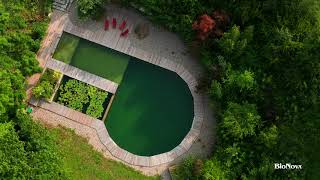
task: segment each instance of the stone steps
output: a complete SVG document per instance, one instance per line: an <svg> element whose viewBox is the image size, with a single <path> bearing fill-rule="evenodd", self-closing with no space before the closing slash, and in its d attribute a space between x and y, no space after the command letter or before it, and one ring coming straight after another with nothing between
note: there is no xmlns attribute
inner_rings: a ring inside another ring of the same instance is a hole
<svg viewBox="0 0 320 180"><path fill-rule="evenodd" d="M57 4L64 5L68 4L68 1L66 0L56 0L52 3Z"/></svg>
<svg viewBox="0 0 320 180"><path fill-rule="evenodd" d="M64 11L65 12L67 10L58 6L53 6L53 8L57 10Z"/></svg>
<svg viewBox="0 0 320 180"><path fill-rule="evenodd" d="M64 11L66 12L68 9L73 0L54 0L53 4L53 8L57 10Z"/></svg>

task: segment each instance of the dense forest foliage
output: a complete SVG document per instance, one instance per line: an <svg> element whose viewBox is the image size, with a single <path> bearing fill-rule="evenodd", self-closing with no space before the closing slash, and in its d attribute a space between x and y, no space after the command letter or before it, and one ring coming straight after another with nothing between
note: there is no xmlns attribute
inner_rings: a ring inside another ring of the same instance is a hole
<svg viewBox="0 0 320 180"><path fill-rule="evenodd" d="M177 168L177 179L317 179L320 175L320 108L319 104L320 86L320 4L319 0L162 0L122 0L123 4L138 9L152 20L179 34L188 44L197 46L201 61L207 71L198 89L207 92L210 96L212 107L216 110L217 126L217 142L211 158L204 160L189 158ZM25 78L41 70L36 59L36 53L47 28L48 16L52 2L48 0L23 0L19 1L9 0L0 0L0 171L0 177L7 179L62 179L66 178L62 165L61 157L54 144L52 134L36 123L25 112ZM100 8L102 0L77 0L83 3L83 19L97 14L91 10L98 4ZM302 164L303 170L274 170L274 163Z"/></svg>
<svg viewBox="0 0 320 180"><path fill-rule="evenodd" d="M45 34L47 28L48 18L48 14L52 2L39 0L38 1L26 0L19 1L9 0L1 0L0 3L0 179L65 179L65 173L62 167L62 163L61 156L57 150L53 136L43 127L33 122L30 116L25 113L25 95L26 87L25 78L41 70L36 59L36 53L39 49L41 40Z"/></svg>
<svg viewBox="0 0 320 180"><path fill-rule="evenodd" d="M137 9L146 15L155 22L165 26L170 30L178 33L191 45L198 44L201 55L201 61L207 70L207 74L198 88L209 93L213 107L217 113L217 143L211 159L203 161L188 159L178 170L181 179L245 179L315 179L320 176L320 148L319 144L320 130L319 92L320 74L320 2L316 0L208 0L172 0L168 1L148 0L122 0L123 4ZM303 170L274 170L274 163L284 163L299 164L303 165Z"/></svg>

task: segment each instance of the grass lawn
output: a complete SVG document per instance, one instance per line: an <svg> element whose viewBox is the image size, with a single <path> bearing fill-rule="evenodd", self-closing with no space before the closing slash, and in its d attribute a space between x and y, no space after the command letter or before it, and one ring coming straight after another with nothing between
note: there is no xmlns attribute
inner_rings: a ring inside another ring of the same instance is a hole
<svg viewBox="0 0 320 180"><path fill-rule="evenodd" d="M68 33L63 33L61 38L60 39L60 40L54 54L53 53L53 58L59 60L68 64L70 63L73 55L78 45L80 38L75 36Z"/></svg>
<svg viewBox="0 0 320 180"><path fill-rule="evenodd" d="M161 179L158 177L149 177L145 176L131 168L118 162L104 158L102 154L94 150L91 145L89 145L86 139L81 137L77 135L71 130L63 128L55 128L51 129L57 137L58 149L60 149L63 156L64 165L66 169L69 176L73 179L86 179L91 180L95 179L118 180L128 180L126 179L135 180L142 180Z"/></svg>
<svg viewBox="0 0 320 180"><path fill-rule="evenodd" d="M70 64L81 69L94 74L115 82L120 83L127 67L130 57L124 54L117 52L113 50L91 42L83 39L81 39L73 57Z"/></svg>

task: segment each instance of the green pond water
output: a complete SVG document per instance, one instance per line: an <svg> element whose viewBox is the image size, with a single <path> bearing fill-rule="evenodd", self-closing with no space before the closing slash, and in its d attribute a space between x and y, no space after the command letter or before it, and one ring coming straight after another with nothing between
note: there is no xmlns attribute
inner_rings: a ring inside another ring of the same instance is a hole
<svg viewBox="0 0 320 180"><path fill-rule="evenodd" d="M78 68L99 76L115 82L120 83L124 74L130 58L130 56L117 52L113 50L100 45L64 32L58 44L56 51L53 56L56 59L64 62Z"/></svg>
<svg viewBox="0 0 320 180"><path fill-rule="evenodd" d="M193 117L193 99L190 91L186 83L175 73L151 64L138 60L131 60L127 68L123 81L118 89L107 118L105 122L109 133L113 140L121 147L136 155L149 156L154 155L169 151L178 145L183 139L191 128Z"/></svg>

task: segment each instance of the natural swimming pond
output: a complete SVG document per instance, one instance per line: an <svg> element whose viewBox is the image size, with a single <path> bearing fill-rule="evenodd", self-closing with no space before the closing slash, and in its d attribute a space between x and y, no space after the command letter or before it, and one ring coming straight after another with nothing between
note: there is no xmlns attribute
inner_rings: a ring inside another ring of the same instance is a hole
<svg viewBox="0 0 320 180"><path fill-rule="evenodd" d="M144 156L151 156L169 151L178 146L189 131L191 127L194 115L193 98L187 85L176 73L143 61L90 42L74 36L80 40L71 40L73 46L77 43L76 47L69 48L75 53L71 55L66 53L62 46L71 47L71 45L61 43L66 41L62 37L55 53L57 58L64 56L72 60L64 61L74 66L112 81L119 83L119 86L105 122L109 134L116 144L122 148L134 154ZM70 35L65 37L70 39Z"/></svg>

